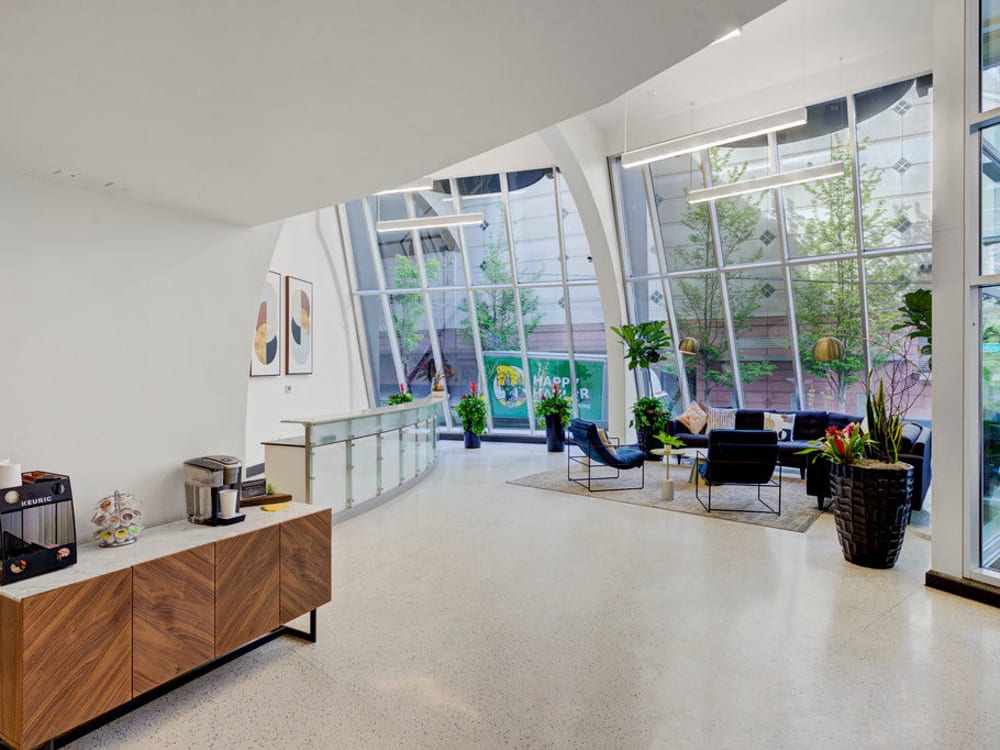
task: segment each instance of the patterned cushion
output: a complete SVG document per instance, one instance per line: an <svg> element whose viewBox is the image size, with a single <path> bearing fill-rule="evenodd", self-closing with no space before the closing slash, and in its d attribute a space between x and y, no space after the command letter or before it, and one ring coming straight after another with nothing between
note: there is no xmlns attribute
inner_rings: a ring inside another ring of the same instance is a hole
<svg viewBox="0 0 1000 750"><path fill-rule="evenodd" d="M764 429L777 432L779 442L787 442L793 439L794 428L796 419L796 414L792 413L782 413L766 412L764 415Z"/></svg>
<svg viewBox="0 0 1000 750"><path fill-rule="evenodd" d="M682 414L677 417L677 421L684 425L693 434L698 434L702 432L707 422L707 414L696 402L692 402Z"/></svg>
<svg viewBox="0 0 1000 750"><path fill-rule="evenodd" d="M736 410L709 407L707 418L707 427L706 432L710 432L714 429L735 429Z"/></svg>

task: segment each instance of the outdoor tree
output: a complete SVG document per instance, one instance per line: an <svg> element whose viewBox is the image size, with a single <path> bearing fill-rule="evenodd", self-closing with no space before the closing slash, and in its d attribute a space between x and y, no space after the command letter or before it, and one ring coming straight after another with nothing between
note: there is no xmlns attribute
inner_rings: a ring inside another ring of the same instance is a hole
<svg viewBox="0 0 1000 750"><path fill-rule="evenodd" d="M793 269L793 288L798 324L800 359L806 372L824 380L831 398L841 412L847 410L846 397L851 386L865 380L864 342L857 260L810 263ZM821 256L855 253L856 231L852 165L848 146L835 137L830 146L830 161L844 161L847 166L844 176L803 184L802 188L809 197L809 205L801 207L788 200L789 231L799 256ZM897 307L912 278L912 261L902 257L887 257L866 265L870 341L874 367L885 364L893 347L889 332L899 317ZM883 200L874 197L882 178L883 168L876 166L862 166L859 177L861 211L866 247L883 247L897 217L889 213ZM812 356L813 345L822 336L833 336L844 344L846 356L834 362L820 362Z"/></svg>
<svg viewBox="0 0 1000 750"><path fill-rule="evenodd" d="M733 387L733 372L729 364L728 338L724 318L720 275L715 272L677 279L674 283L674 301L683 335L697 338L701 346L697 354L685 357L692 394L707 402L714 386ZM715 202L723 258L728 261L739 255L739 262L751 263L760 259L764 252L763 246L746 246L758 236L764 195L747 195ZM689 231L686 245L674 247L671 252L679 268L715 268L716 262L712 240L708 203L688 205L680 220ZM752 328L754 315L761 303L761 292L746 290L729 296L733 325L737 335ZM730 183L742 180L748 163L731 164L734 149L714 148L709 151L710 168L718 183ZM770 374L776 368L772 363L757 361L740 362L742 382L751 383ZM696 393L700 382L704 391Z"/></svg>
<svg viewBox="0 0 1000 750"><path fill-rule="evenodd" d="M389 295L392 321L395 328L401 360L405 371L409 369L408 364L412 355L424 336L418 325L424 310L424 302L422 293L401 293ZM401 289L420 288L419 268L414 265L409 256L398 252L395 257L395 264L392 271L393 287ZM429 284L436 278L440 265L435 258L425 258L424 266Z"/></svg>
<svg viewBox="0 0 1000 750"><path fill-rule="evenodd" d="M508 253L502 239L491 233L485 245L482 266L483 284L495 288L477 289L472 292L483 351L520 351L520 344L517 324L516 291L510 286L513 281ZM523 288L520 292L521 311L525 337L530 337L541 323L540 300L536 292ZM458 304L459 311L465 314L460 324L459 333L463 341L471 347L474 341L472 323L467 301ZM540 272L529 279L521 277L520 281L533 281L539 279Z"/></svg>

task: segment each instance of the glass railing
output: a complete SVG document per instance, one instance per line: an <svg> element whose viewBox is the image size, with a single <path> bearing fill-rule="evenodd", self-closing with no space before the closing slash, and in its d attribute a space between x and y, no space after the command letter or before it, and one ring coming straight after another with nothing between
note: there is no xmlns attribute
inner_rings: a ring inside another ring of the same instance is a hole
<svg viewBox="0 0 1000 750"><path fill-rule="evenodd" d="M395 490L425 473L435 463L438 443L437 424L442 406L442 399L430 398L401 405L371 409L347 414L300 419L289 419L282 422L302 425L304 434L300 436L265 442L265 472L269 483L274 485L275 491L289 493L297 500L332 508L336 511L346 510Z"/></svg>

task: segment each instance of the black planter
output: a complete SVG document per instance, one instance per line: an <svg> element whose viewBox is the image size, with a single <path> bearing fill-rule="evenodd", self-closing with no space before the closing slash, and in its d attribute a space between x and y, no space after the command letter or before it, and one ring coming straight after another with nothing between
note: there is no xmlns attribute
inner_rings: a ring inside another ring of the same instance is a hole
<svg viewBox="0 0 1000 750"><path fill-rule="evenodd" d="M565 430L563 426L561 417L559 415L549 414L545 416L547 447L548 452L563 452L565 448Z"/></svg>
<svg viewBox="0 0 1000 750"><path fill-rule="evenodd" d="M467 449L479 449L481 444L481 440L480 436L470 431L466 430L464 433L464 447Z"/></svg>
<svg viewBox="0 0 1000 750"><path fill-rule="evenodd" d="M659 457L651 453L651 450L663 447L661 442L654 436L654 428L650 427L636 427L637 446L642 449L647 460L659 460Z"/></svg>
<svg viewBox="0 0 1000 750"><path fill-rule="evenodd" d="M891 568L897 560L903 543L905 531L910 519L914 471L912 466L896 469L866 467L832 463L830 467L830 487L838 536L845 559L857 565L873 568Z"/></svg>

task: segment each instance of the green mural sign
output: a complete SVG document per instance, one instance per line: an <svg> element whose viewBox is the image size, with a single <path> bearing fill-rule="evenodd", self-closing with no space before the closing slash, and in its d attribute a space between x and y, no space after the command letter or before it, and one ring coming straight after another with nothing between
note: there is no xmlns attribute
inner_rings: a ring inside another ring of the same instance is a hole
<svg viewBox="0 0 1000 750"><path fill-rule="evenodd" d="M528 419L527 388L532 388L533 398L538 399L542 393L550 393L554 383L558 382L560 392L570 395L571 389L569 361L566 354L529 353L530 381L524 377L523 364L520 354L511 352L485 352L484 357L491 411L495 418L514 419ZM580 418L595 421L604 421L605 383L606 358L598 355L577 355L575 360L577 381L577 389Z"/></svg>

